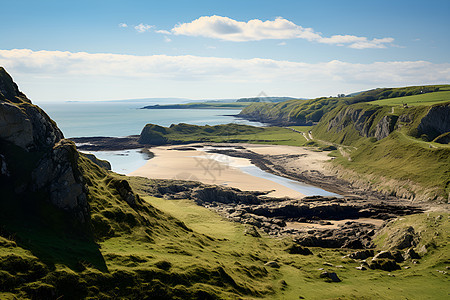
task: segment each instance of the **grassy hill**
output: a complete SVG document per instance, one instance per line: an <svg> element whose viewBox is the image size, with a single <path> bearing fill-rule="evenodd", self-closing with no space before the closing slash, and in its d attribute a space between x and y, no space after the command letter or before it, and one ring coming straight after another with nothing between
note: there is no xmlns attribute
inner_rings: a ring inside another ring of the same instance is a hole
<svg viewBox="0 0 450 300"><path fill-rule="evenodd" d="M295 145L300 146L307 142L303 135L286 128L274 127L257 127L245 125L233 124L229 124L210 126L200 126L180 123L182 124L174 124L169 127L164 127L152 124L147 124L142 131L140 137L139 142L143 144L159 145L172 144L183 144L199 142L211 142L224 143L228 142L233 143L243 142L267 144Z"/></svg>
<svg viewBox="0 0 450 300"><path fill-rule="evenodd" d="M286 249L293 243L289 238L276 239L266 236L256 237L246 234L247 226L229 221L189 200L168 200L147 196L143 192L152 182L142 178L129 178L134 189L141 191L142 204L140 209L129 208L119 201L108 204L108 191L112 191L108 182L111 176L120 181L126 177L105 173L86 162L86 168L92 168L89 178L103 183L98 186L103 200L95 200L96 211L106 218L104 222L114 228L114 233L103 237L98 242L98 251L106 267L102 270L86 261L80 261L77 268L69 267L62 262L51 266L43 262L40 257L26 248L15 237L2 235L0 239L0 299L121 299L296 299L301 297L307 299L354 299L445 298L448 293L448 277L444 273L449 259L448 231L450 227L448 214L432 213L402 217L388 224L376 238L377 249L390 249L390 242L388 238L411 226L419 233L421 238L417 250L424 246L427 251L417 265L410 259L400 264L401 270L388 272L381 270L356 270L362 263L344 256L355 250L311 248L313 255L290 254ZM334 283L319 277L323 269L337 273L342 282ZM77 244L64 245L66 251L71 252L78 249ZM269 261L276 261L280 267L274 268L264 265Z"/></svg>
<svg viewBox="0 0 450 300"><path fill-rule="evenodd" d="M391 107L361 103L348 106L341 106L326 115L312 130L314 138L333 143L342 149L333 163L337 167L345 167L341 170L342 175L353 181L357 182L361 185L368 184L375 189L383 190L389 194L410 198L416 197L429 200L438 198L442 201L446 201L450 196L450 145L433 142L441 132L436 132L434 128L424 126L426 119L433 119L437 124L443 125L443 132L448 132L448 109L450 102L428 106L415 106L393 110ZM431 111L442 110L440 116L427 117ZM439 117L444 118L441 124Z"/></svg>
<svg viewBox="0 0 450 300"><path fill-rule="evenodd" d="M409 106L414 106L425 105L427 106L436 104L450 101L450 88L446 88L441 90L437 92L422 94L418 95L398 97L373 101L367 103L374 105L399 106L405 104Z"/></svg>
<svg viewBox="0 0 450 300"><path fill-rule="evenodd" d="M338 98L332 97L323 97L310 100L292 100L273 104L271 103L255 103L244 108L239 115L245 118L261 122L266 122L278 125L310 125L314 123L319 122L323 115L340 105L348 105L363 102L368 102L386 99L401 99L398 97L411 96L415 95L422 96L427 95L429 100L434 99L428 105L447 101L449 85L434 85L432 86L417 86L398 88L381 88L363 92L351 97L342 97ZM432 95L438 92L444 94Z"/></svg>

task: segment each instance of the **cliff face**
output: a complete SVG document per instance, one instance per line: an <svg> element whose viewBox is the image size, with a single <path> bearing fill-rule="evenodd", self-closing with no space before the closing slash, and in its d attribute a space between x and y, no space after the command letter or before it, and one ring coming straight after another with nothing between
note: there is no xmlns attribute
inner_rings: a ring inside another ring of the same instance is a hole
<svg viewBox="0 0 450 300"><path fill-rule="evenodd" d="M426 134L430 140L434 139L439 136L446 133L450 132L450 103L446 103L446 104L431 106L426 115L422 118L418 127L419 134Z"/></svg>
<svg viewBox="0 0 450 300"><path fill-rule="evenodd" d="M397 129L407 127L411 133L417 137L421 136L429 141L450 131L450 103L445 103L427 107L415 107L403 110L399 113L394 114L392 108L365 104L358 104L347 106L342 106L337 108L325 116L314 130L320 136L325 137L331 141L344 144L350 144L360 137L368 138L373 137L377 140L384 139ZM444 138L438 141L445 141ZM354 133L358 133L356 137Z"/></svg>
<svg viewBox="0 0 450 300"><path fill-rule="evenodd" d="M0 177L0 184L5 195L9 195L9 201L15 201L19 199L29 199L31 194L37 196L42 195L56 207L71 212L83 223L89 219L86 190L82 174L77 164L79 155L73 142L66 140L54 122L38 107L32 104L30 100L20 91L7 72L0 66L0 158L1 162Z"/></svg>

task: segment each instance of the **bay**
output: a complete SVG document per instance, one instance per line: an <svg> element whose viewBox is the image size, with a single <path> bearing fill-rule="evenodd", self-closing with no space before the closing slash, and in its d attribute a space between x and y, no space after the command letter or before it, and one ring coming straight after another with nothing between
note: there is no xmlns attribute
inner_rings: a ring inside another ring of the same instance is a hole
<svg viewBox="0 0 450 300"><path fill-rule="evenodd" d="M157 102L87 102L38 103L57 124L64 134L65 137L84 137L101 136L120 137L139 134L146 124L151 123L163 126L170 126L171 124L186 123L198 125L214 125L232 123L244 124L258 126L262 126L261 123L247 121L231 116L239 113L240 110L220 109L160 109L156 110L148 109L139 109L144 106L158 104Z"/></svg>

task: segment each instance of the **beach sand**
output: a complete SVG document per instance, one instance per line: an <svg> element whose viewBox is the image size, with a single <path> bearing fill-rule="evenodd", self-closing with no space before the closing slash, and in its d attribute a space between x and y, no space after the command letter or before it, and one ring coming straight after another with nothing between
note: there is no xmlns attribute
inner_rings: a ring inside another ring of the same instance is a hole
<svg viewBox="0 0 450 300"><path fill-rule="evenodd" d="M207 184L212 184L237 188L246 191L273 191L267 195L274 197L280 197L303 198L305 195L299 192L267 179L257 177L243 172L238 168L252 165L250 160L243 158L236 158L213 153L208 153L200 148L197 150L175 150L181 146L162 146L149 149L154 153L155 157L151 159L142 167L127 175L132 176L141 176L149 178L162 179L195 180ZM330 159L321 153L314 152L310 150L299 147L285 146L240 144L248 149L261 154L269 155L304 154L306 155L300 159L304 162L294 162L308 169L313 169L318 170L322 169L321 162Z"/></svg>

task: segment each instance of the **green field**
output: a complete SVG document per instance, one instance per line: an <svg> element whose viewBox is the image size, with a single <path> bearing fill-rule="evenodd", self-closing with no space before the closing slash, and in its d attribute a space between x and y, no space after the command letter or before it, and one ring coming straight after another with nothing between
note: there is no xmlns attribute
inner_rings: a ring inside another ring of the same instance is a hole
<svg viewBox="0 0 450 300"><path fill-rule="evenodd" d="M287 145L300 146L304 145L307 141L302 134L286 128L276 127L256 127L244 125L232 124L209 126L201 126L186 124L179 124L168 127L163 127L152 124L147 124L141 134L140 142L147 144L157 145L172 144L184 144L200 142L233 143L246 143L269 144Z"/></svg>
<svg viewBox="0 0 450 300"><path fill-rule="evenodd" d="M443 273L448 265L450 249L448 235L450 214L436 212L399 218L385 227L375 239L379 249L388 249L390 245L387 237L395 235L398 230L412 225L420 237L419 248L425 245L428 251L417 265L408 260L400 264L403 269L390 272L378 270L356 270L360 262L343 257L355 250L339 249L309 248L314 254L306 256L288 253L285 249L293 242L288 238L272 238L264 235L260 238L246 235L246 225L231 222L189 200L167 200L143 195L144 200L157 209L138 212L114 202L97 208L109 213L110 219L104 221L115 227L115 233L99 241L97 250L106 269L84 261L80 262L77 267L69 267L62 262L46 266L35 253L21 247L12 237L0 237L0 299L30 299L32 295L40 295L36 299L52 299L51 294L64 295L64 299L94 299L111 299L140 298L150 294L152 299L339 299L445 299L450 291L449 276ZM52 247L64 249L68 253L84 250L78 244L67 244L62 240L49 240L48 252L52 254ZM328 282L319 276L323 269L337 273L342 282L336 283ZM133 217L151 215L147 225L134 225ZM281 268L271 268L264 264L269 261L277 261ZM139 186L146 181L131 178L132 185ZM106 193L107 180L98 187Z"/></svg>
<svg viewBox="0 0 450 300"><path fill-rule="evenodd" d="M268 275L257 278L252 283L255 288L273 290L275 294L261 295L264 299L299 299L300 296L309 299L421 299L445 297L450 290L447 284L449 280L448 276L437 273L435 269L445 269L446 260L448 264L450 246L446 230L450 229L448 213L437 219L438 213L405 217L389 226L377 240L379 247L384 249L390 246L385 243L384 234L391 234L400 228L412 225L423 234L423 244L436 245L428 260L414 266L410 261L403 264L412 268L393 272L394 276L387 276L387 271L359 271L355 269L358 263L341 257L352 250L312 248L313 256L292 255L282 250L290 243L289 239L259 238L244 235L245 225L229 222L216 214L187 200L169 201L157 198L147 197L147 201L157 208L179 219L195 231L221 241L217 243L211 243L211 249L205 248L199 258L199 264L215 261L220 262L233 278L239 278L239 269L246 265L247 270L257 267L263 267L264 261L275 260L281 264L280 270L266 267ZM319 267L335 271L343 281L339 283L329 283L317 278L320 273ZM192 263L194 259L180 259L176 260L187 266ZM161 259L174 259L170 255L162 254ZM329 267L322 265L326 262L340 267ZM106 242L101 248L108 249Z"/></svg>
<svg viewBox="0 0 450 300"><path fill-rule="evenodd" d="M408 106L431 105L442 103L450 101L450 90L445 90L431 93L401 97L396 98L392 98L368 102L366 103L374 105L397 106L401 106L406 103Z"/></svg>

